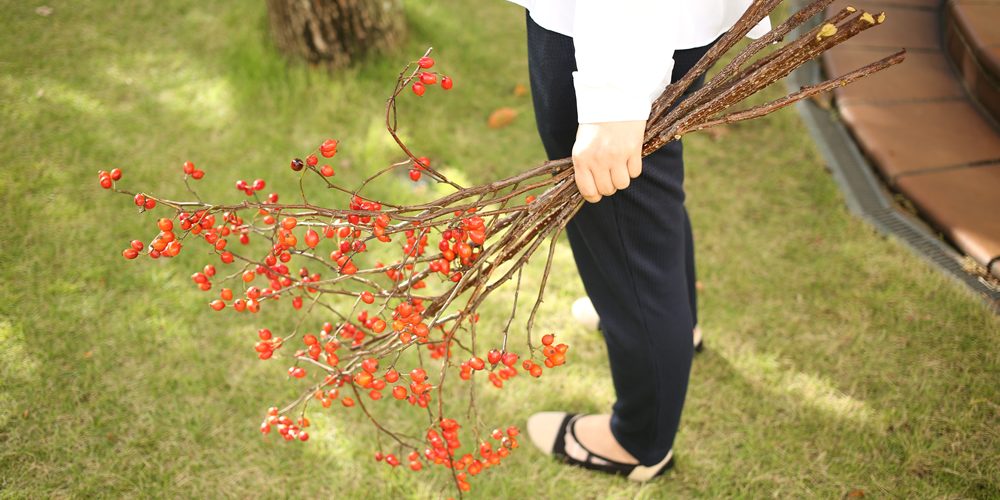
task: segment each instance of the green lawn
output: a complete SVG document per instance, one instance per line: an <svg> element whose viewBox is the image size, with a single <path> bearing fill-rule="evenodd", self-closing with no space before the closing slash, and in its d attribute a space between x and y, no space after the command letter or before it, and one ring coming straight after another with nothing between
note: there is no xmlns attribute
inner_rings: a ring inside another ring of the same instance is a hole
<svg viewBox="0 0 1000 500"><path fill-rule="evenodd" d="M337 177L349 183L399 157L382 130L380 113L399 66L433 44L443 70L455 76L455 90L405 100L402 115L406 137L419 151L467 182L484 182L534 164L544 157L533 128L529 98L513 96L513 86L527 83L522 11L500 0L407 2L411 31L406 48L333 75L284 63L267 42L264 2L168 0L51 2L51 16L35 14L36 3L0 0L4 21L0 49L0 213L0 497L433 497L453 495L444 473L414 475L373 462L373 431L357 412L316 413L313 440L301 446L260 439L257 427L265 407L289 399L296 391L283 375L285 363L257 363L250 348L257 324L229 314L206 314L205 299L186 279L205 255L183 255L173 262L125 262L119 254L131 238L148 239L151 216L135 216L127 199L98 189L96 170L122 167L126 185L181 197L178 166L188 158L208 172L201 188L236 200L232 180L261 176L290 197L295 183L286 161L332 136L342 140ZM761 121L732 127L722 137L693 136L687 139L690 209L696 230L706 351L697 358L676 451L679 466L663 479L643 486L559 466L525 444L503 465L475 478L473 498L839 497L859 490L876 497L1000 497L1000 322L970 293L847 213L840 195L793 109ZM547 409L605 410L613 400L601 339L567 320L568 305L583 292L566 241L555 254L561 278L550 284L539 328L558 332L573 345L567 365L536 382L521 376L502 392L483 387L479 401L487 425L521 424L531 412ZM402 181L384 183L375 194L392 199L430 197ZM511 128L487 129L486 116L501 105L521 111ZM499 329L507 306L497 299L483 309L483 331ZM277 312L263 319L277 326L289 316ZM414 418L407 407L384 418Z"/></svg>

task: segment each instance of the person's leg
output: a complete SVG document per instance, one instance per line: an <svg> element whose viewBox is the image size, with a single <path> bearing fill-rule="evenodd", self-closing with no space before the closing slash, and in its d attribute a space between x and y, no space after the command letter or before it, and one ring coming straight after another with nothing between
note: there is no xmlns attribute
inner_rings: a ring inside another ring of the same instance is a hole
<svg viewBox="0 0 1000 500"><path fill-rule="evenodd" d="M698 328L697 300L696 277L695 254L692 227L688 213L685 207L684 216L685 246L685 266L688 288L688 295L694 328ZM696 338L695 345L697 345L700 339Z"/></svg>
<svg viewBox="0 0 1000 500"><path fill-rule="evenodd" d="M582 273L585 287L601 317L617 399L610 422L612 432L618 443L642 464L651 465L660 461L671 449L685 399L692 354L691 332L693 328L686 275L683 212L683 171L681 144L673 143L644 159L643 172L628 188L598 203L585 205L573 220L579 240L599 267L603 281L592 280Z"/></svg>
<svg viewBox="0 0 1000 500"><path fill-rule="evenodd" d="M617 398L610 424L615 439L633 456L646 466L659 462L671 448L685 397L692 352L691 333L693 327L687 280L682 151L681 143L673 143L644 159L644 172L629 188L595 204L587 204L568 226L567 233L586 289L602 319ZM550 158L568 157L575 139L576 111L571 75L575 67L571 39L537 27L529 18L529 65L539 131Z"/></svg>

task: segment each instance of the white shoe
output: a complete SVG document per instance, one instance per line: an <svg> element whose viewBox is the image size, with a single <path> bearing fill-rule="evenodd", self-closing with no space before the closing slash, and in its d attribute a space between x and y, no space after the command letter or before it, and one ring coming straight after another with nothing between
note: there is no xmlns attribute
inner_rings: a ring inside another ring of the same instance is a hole
<svg viewBox="0 0 1000 500"><path fill-rule="evenodd" d="M573 303L571 309L572 315L577 322L591 330L598 330L600 318L590 299L586 296L578 299Z"/></svg>

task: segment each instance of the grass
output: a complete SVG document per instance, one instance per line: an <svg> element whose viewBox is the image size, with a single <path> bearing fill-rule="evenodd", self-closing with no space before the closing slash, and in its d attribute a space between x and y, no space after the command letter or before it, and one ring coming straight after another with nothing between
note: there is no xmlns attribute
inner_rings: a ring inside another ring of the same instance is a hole
<svg viewBox="0 0 1000 500"><path fill-rule="evenodd" d="M443 474L418 476L372 462L372 431L356 413L317 414L315 439L300 447L260 439L256 429L263 409L292 395L281 364L252 362L249 347L256 325L226 314L205 314L204 298L184 281L205 256L184 255L173 262L125 263L118 254L131 237L147 237L150 218L131 215L128 201L97 189L96 169L124 167L126 184L178 195L177 166L189 158L208 172L202 190L232 194L232 180L262 176L283 193L295 192L285 161L331 135L343 140L337 174L351 181L397 157L378 125L383 101L400 64L434 44L443 68L456 78L455 91L407 100L402 112L407 137L417 149L469 182L483 182L533 164L544 156L533 128L529 99L512 95L514 85L527 82L522 12L503 1L408 2L410 35L405 48L332 75L283 62L267 42L264 2L191 1L51 2L52 16L37 15L32 4L1 0L6 26L0 37L0 225L0 497L433 497L453 495ZM789 109L756 123L733 127L721 138L687 138L689 206L696 230L707 351L696 359L682 428L677 438L678 467L664 479L642 486L559 466L526 445L500 468L476 477L472 498L838 497L860 491L873 496L964 498L1000 497L1000 353L996 348L1000 323L975 297L893 241L881 237L849 214L795 112ZM533 411L560 408L599 412L614 401L601 339L566 320L569 303L583 292L564 241L555 255L561 278L550 284L540 328L560 332L573 346L568 366L537 382L516 379L515 390L486 391L479 401L488 425L520 423ZM511 127L488 130L485 117L499 105L521 111ZM497 298L483 312L483 331L497 328L509 305ZM376 196L423 198L405 182L389 183ZM278 313L261 319L280 326ZM408 411L386 414L404 420Z"/></svg>

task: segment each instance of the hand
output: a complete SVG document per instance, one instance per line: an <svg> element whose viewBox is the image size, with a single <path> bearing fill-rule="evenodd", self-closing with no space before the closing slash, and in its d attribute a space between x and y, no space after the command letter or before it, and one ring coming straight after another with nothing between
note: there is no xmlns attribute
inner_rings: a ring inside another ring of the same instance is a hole
<svg viewBox="0 0 1000 500"><path fill-rule="evenodd" d="M585 200L595 203L605 196L609 196L617 191L628 187L631 179L639 176L642 168L642 157L641 152L646 123L642 121L611 122L580 124L572 153L576 183Z"/></svg>

